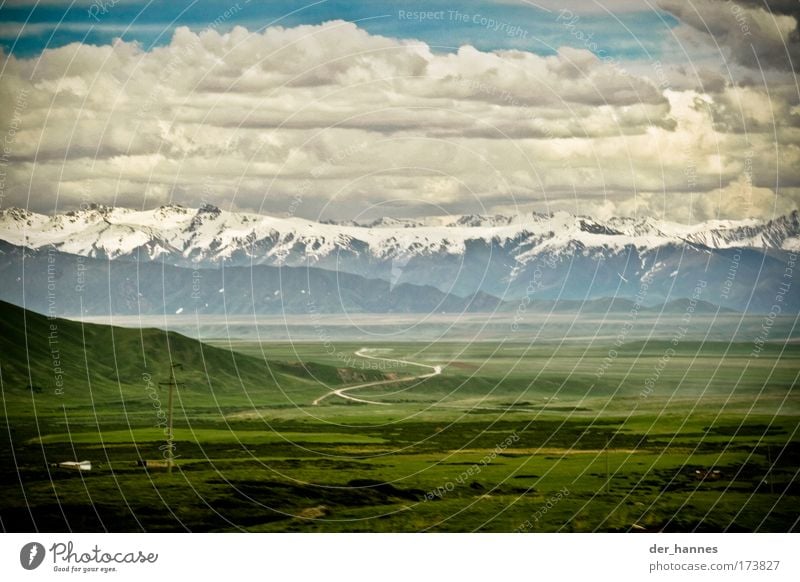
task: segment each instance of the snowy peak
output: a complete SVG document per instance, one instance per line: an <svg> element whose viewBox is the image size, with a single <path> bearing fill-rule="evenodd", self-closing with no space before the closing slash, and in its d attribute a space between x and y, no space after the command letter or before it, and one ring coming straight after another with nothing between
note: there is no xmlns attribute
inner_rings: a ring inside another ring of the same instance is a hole
<svg viewBox="0 0 800 582"><path fill-rule="evenodd" d="M696 226L688 228L684 236L685 241L716 249L732 248L782 249L787 250L797 249L800 230L797 210L789 214L766 222L755 219L749 219L741 221L711 221L704 224L702 228Z"/></svg>
<svg viewBox="0 0 800 582"><path fill-rule="evenodd" d="M464 255L470 245L498 246L523 265L540 255L619 252L632 247L640 250L686 244L712 249L747 248L797 251L800 247L800 222L797 211L772 220L712 221L688 226L650 218L614 218L604 221L564 213L484 216L474 215L435 217L419 220L384 218L365 224L338 224L227 211L207 204L195 210L174 205L143 211L94 205L78 211L70 211L50 217L15 208L0 211L0 240L33 249L53 245L61 251L80 255L113 259L127 257L161 260L175 264L312 264L327 260L336 261L344 256L408 262L413 257Z"/></svg>
<svg viewBox="0 0 800 582"><path fill-rule="evenodd" d="M646 281L648 303L693 297L699 280L708 281L708 299L727 308L746 310L772 309L776 292L753 294L753 289L780 289L791 253L800 251L800 223L797 212L771 220L711 221L690 226L652 218L619 217L605 220L559 212L547 214L439 216L410 220L385 218L365 224L320 223L295 217L278 217L229 211L207 205L197 209L168 206L143 211L120 208L93 207L49 217L18 209L0 210L0 251L7 269L22 269L21 257L41 256L51 246L64 253L94 258L139 262L138 274L147 264L161 274L164 265L184 273L197 269L211 269L205 279L222 274L219 265L266 277L259 288L246 276L238 287L225 284L225 295L260 298L280 271L250 266L315 268L332 282L324 294L331 302L337 295L336 286L341 274L356 275L362 280L383 281L389 294L410 285L421 298L434 288L444 294L465 298L484 292L507 301L535 296L536 300L582 300L616 296L635 301ZM786 309L800 310L800 295L786 296ZM356 284L353 297L365 297L362 283ZM732 249L749 249L738 254Z"/></svg>
<svg viewBox="0 0 800 582"><path fill-rule="evenodd" d="M612 235L614 236L623 234L621 232L602 224L586 219L579 219L579 227L581 231L595 234Z"/></svg>
<svg viewBox="0 0 800 582"><path fill-rule="evenodd" d="M382 217L371 222L365 223L350 223L354 226L361 226L367 228L413 228L423 226L424 223L409 219L400 219L388 217Z"/></svg>
<svg viewBox="0 0 800 582"><path fill-rule="evenodd" d="M447 224L448 227L472 227L474 228L504 226L514 223L514 218L509 216L501 215L488 216L480 215L463 215L452 221Z"/></svg>

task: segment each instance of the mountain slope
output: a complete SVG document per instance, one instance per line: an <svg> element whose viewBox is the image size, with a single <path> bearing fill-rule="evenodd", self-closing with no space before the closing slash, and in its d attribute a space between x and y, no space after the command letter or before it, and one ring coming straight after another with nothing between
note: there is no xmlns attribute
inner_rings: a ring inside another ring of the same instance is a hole
<svg viewBox="0 0 800 582"><path fill-rule="evenodd" d="M146 211L100 207L48 217L17 209L0 211L0 240L6 241L5 252L13 255L18 247L42 253L48 250L107 261L137 261L140 277L145 265L219 271L221 266L237 284L224 286L238 297L231 311L298 312L303 309L300 284L282 290L274 282L284 276L293 281L289 266L298 268L319 284L316 295L322 311L417 312L477 310L474 296L481 293L516 302L534 292L539 298L583 301L605 297L635 298L646 287L646 305L690 297L699 281L707 282L705 301L742 311L769 311L792 255L800 249L800 219L797 212L772 220L712 221L688 226L655 219L614 218L604 221L561 213L546 215L434 217L416 220L381 219L365 225L318 223L294 217L282 218L224 211L209 205L194 211L174 205ZM789 296L788 310L800 309L800 295ZM388 287L347 277L352 275L388 282ZM185 294L185 287L167 287L166 296ZM188 308L183 303L166 301L166 310ZM251 269L255 266L281 267L281 272ZM335 273L335 283L320 275L319 270ZM482 295L483 308L492 309L492 299ZM461 304L450 296L470 298ZM216 286L219 275L208 275Z"/></svg>
<svg viewBox="0 0 800 582"><path fill-rule="evenodd" d="M316 364L302 366L258 359L207 345L175 333L154 329L127 329L46 317L0 301L0 367L3 383L3 394L7 405L21 404L34 405L40 412L64 406L93 406L102 403L114 405L117 412L153 409L149 393L164 391L157 384L168 379L170 362L180 363L179 380L184 383L181 393L186 404L234 403L237 407L278 403L291 404L293 394L304 398L324 392L324 384L341 384L337 368ZM376 371L361 372L368 379L382 378Z"/></svg>
<svg viewBox="0 0 800 582"><path fill-rule="evenodd" d="M168 264L199 265L225 264L248 266L258 264L314 266L338 255L364 255L370 259L404 261L410 258L444 253L462 255L470 243L497 244L502 248L513 246L516 261L523 264L534 256L575 247L619 250L632 247L640 250L687 243L715 249L738 248L757 248L775 250L800 250L800 220L797 212L766 222L753 219L738 221L717 220L693 225L683 225L655 219L614 218L605 223L560 212L553 215L485 216L438 217L417 221L382 219L365 226L318 223L294 217L284 218L224 211L208 204L195 211L178 206L165 206L148 212L98 206L86 210L49 217L14 208L0 211L0 239L15 245L36 249L51 245L61 251L90 257L115 259L134 256L141 260L159 259Z"/></svg>
<svg viewBox="0 0 800 582"><path fill-rule="evenodd" d="M0 278L5 282L0 289L0 299L41 313L61 315L105 315L168 314L197 312L207 314L247 314L384 313L459 313L467 311L493 311L502 303L494 297L480 292L466 299L445 293L431 286L396 284L382 280L312 268L266 266L193 269L164 265L153 262L112 261L88 258L45 249L27 250L0 242Z"/></svg>

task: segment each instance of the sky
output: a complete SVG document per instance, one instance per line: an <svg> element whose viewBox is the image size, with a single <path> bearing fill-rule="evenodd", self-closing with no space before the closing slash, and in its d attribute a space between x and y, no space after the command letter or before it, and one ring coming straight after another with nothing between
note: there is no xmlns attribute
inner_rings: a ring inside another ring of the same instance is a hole
<svg viewBox="0 0 800 582"><path fill-rule="evenodd" d="M97 0L0 0L0 209L15 206L49 214L77 209L91 203L147 209L167 204L199 205L325 220L563 211L605 219L615 216L667 219L689 224L712 219L773 218L800 206L800 87L795 73L800 65L799 3L794 0L499 0L492 2L339 2L175 1Z"/></svg>

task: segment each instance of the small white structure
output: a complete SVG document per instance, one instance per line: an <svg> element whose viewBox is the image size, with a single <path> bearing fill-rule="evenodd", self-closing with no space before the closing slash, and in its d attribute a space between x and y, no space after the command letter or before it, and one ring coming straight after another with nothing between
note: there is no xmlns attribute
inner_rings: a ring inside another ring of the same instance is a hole
<svg viewBox="0 0 800 582"><path fill-rule="evenodd" d="M91 461L66 461L58 463L58 467L61 468L80 471L90 471L92 468Z"/></svg>

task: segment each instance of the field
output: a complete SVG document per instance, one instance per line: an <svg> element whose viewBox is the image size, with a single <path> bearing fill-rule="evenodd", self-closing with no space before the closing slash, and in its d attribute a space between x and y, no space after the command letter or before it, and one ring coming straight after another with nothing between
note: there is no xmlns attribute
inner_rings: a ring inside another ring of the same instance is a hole
<svg viewBox="0 0 800 582"><path fill-rule="evenodd" d="M800 370L800 345L769 343L757 358L751 356L752 344L705 342L631 342L619 347L573 341L529 344L502 342L381 343L367 347L362 343L234 343L235 352L155 330L126 330L57 320L65 384L59 393L54 389L51 355L33 340L47 331L48 320L27 313L27 342L5 335L1 371L4 414L0 515L6 531L719 531L797 531L800 512L797 377ZM166 402L167 352L182 363L175 407L175 472L138 467L136 460L164 458L164 407ZM64 460L92 460L92 471L79 473L51 466ZM20 314L6 306L4 320L11 330ZM330 392L367 383L372 385L343 392L363 403ZM423 366L442 366L439 376Z"/></svg>

